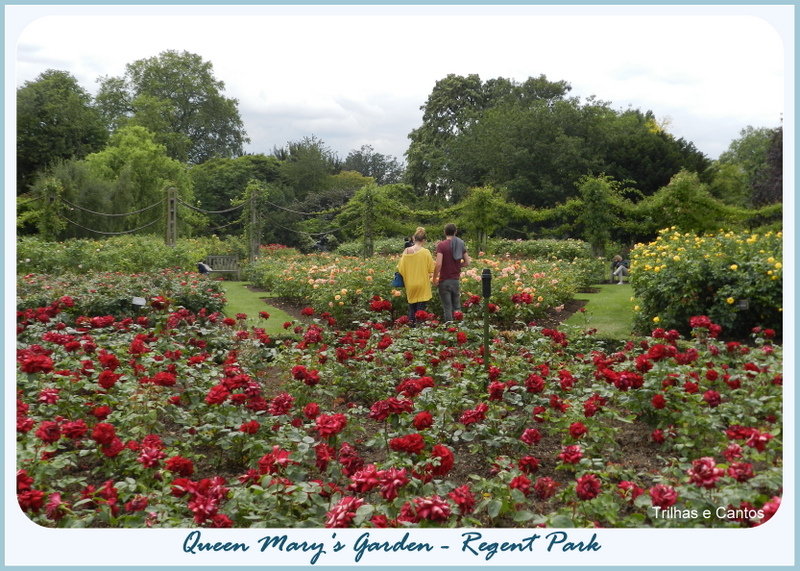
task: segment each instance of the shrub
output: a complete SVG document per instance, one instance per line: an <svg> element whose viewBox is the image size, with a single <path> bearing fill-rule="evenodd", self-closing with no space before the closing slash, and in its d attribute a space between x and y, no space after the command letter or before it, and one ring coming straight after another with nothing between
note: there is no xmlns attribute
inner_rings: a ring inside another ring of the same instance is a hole
<svg viewBox="0 0 800 571"><path fill-rule="evenodd" d="M45 274L29 274L17 277L17 310L24 311L47 307L55 300L69 297L69 304L60 306L62 316L74 319L83 316L112 316L117 319L138 317L142 311L139 306L133 304L133 297L142 297L149 306L154 298L161 298L172 308L182 308L194 312L204 310L209 313L222 311L225 303L224 291L218 281L201 277L197 273L179 272L166 270L152 274L137 274L129 275L107 272L90 272L84 275L72 274L49 275Z"/></svg>
<svg viewBox="0 0 800 571"><path fill-rule="evenodd" d="M247 258L247 250L241 239L193 238L179 240L174 247L167 246L162 239L152 236L137 236L125 235L98 240L72 239L61 242L49 242L36 237L20 237L17 242L17 272L24 274L30 273L57 274L64 272L76 274L98 271L107 271L131 273L140 272L153 272L168 268L187 270L194 270L196 263L210 254L235 255L241 258Z"/></svg>
<svg viewBox="0 0 800 571"><path fill-rule="evenodd" d="M635 323L640 331L647 330L655 322L661 327L686 332L689 318L694 315L706 315L725 329L727 334L733 337L746 338L755 326L773 328L780 336L782 328L782 234L769 232L763 235L726 232L705 235L683 234L673 228L662 231L653 243L636 245L631 257L631 283L634 290L638 308Z"/></svg>

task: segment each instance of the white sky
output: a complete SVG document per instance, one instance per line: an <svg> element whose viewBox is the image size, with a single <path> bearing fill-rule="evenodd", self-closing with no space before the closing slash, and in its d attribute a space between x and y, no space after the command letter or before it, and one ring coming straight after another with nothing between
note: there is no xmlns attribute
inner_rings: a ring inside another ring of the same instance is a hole
<svg viewBox="0 0 800 571"><path fill-rule="evenodd" d="M483 81L501 76L519 81L544 74L550 81L567 81L581 101L593 95L619 110L630 107L653 111L659 120L669 119L668 131L691 142L710 158L717 158L746 126L774 128L792 111L785 107L793 81L793 6L526 6L234 6L6 6L7 88L15 89L48 69L68 70L89 93L96 92L98 76L123 76L127 64L170 49L195 53L213 64L215 77L225 83L225 96L235 98L251 142L246 151L267 154L275 147L315 134L343 159L349 151L369 143L378 152L404 159L410 131L421 124L421 109L436 82L449 74L478 74Z"/></svg>

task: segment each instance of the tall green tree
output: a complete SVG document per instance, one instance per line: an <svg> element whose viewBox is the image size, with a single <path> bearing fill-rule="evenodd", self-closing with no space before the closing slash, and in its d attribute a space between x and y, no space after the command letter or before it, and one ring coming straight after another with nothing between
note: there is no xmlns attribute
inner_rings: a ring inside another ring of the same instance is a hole
<svg viewBox="0 0 800 571"><path fill-rule="evenodd" d="M108 132L99 111L94 105L90 94L79 85L74 77L67 72L49 69L32 81L25 82L16 92L17 120L17 195L27 192L37 173L61 160L84 157L103 148L108 138Z"/></svg>
<svg viewBox="0 0 800 571"><path fill-rule="evenodd" d="M377 153L371 145L364 145L358 150L352 150L345 159L342 165L342 170L350 171L354 171L371 178L375 180L378 185L393 184L401 182L404 172L404 166L393 156Z"/></svg>
<svg viewBox="0 0 800 571"><path fill-rule="evenodd" d="M781 125L772 131L763 167L759 172L753 185L753 205L759 206L783 202L783 129Z"/></svg>
<svg viewBox="0 0 800 571"><path fill-rule="evenodd" d="M320 192L329 188L331 181L330 176L340 173L342 163L336 154L320 139L313 135L309 137L305 137L299 141L290 141L285 147L275 148L272 155L281 161L281 178L283 182L291 191L295 200L299 202L305 201L309 194Z"/></svg>
<svg viewBox="0 0 800 571"><path fill-rule="evenodd" d="M142 126L126 126L115 133L104 150L90 155L85 159L94 177L114 183L113 198L110 202L111 213L129 213L138 211L165 200L167 188L175 187L179 198L190 205L194 201L191 180L184 164L168 156L164 146L156 142L154 135ZM126 230L132 230L154 220L153 211L148 210L125 218ZM182 212L181 227L185 233L198 223L197 214L190 212ZM153 226L153 232L164 231L163 222Z"/></svg>
<svg viewBox="0 0 800 571"><path fill-rule="evenodd" d="M238 100L223 96L225 83L215 78L212 64L204 60L198 55L183 51L167 50L154 57L138 60L127 65L124 77L101 77L96 101L108 124L117 129L126 125L137 125L145 127L155 134L157 142L165 146L170 157L183 162L199 164L214 157L235 157L243 154L243 145L249 141L238 110Z"/></svg>
<svg viewBox="0 0 800 571"><path fill-rule="evenodd" d="M193 185L195 204L200 209L220 213L208 215L210 229L219 234L226 234L241 231L241 225L232 224L242 216L240 210L232 210L236 200L241 199L252 180L264 184L272 184L278 181L280 174L280 161L273 157L269 157L261 154L230 158L214 158L188 169Z"/></svg>
<svg viewBox="0 0 800 571"><path fill-rule="evenodd" d="M637 109L629 109L607 119L603 129L591 143L602 159L602 170L617 181L626 181L648 197L670 183L672 177L683 170L697 173L701 181L706 182L710 180L707 172L712 162L691 143L682 138L675 138L660 125L651 111L643 112Z"/></svg>
<svg viewBox="0 0 800 571"><path fill-rule="evenodd" d="M543 76L529 79L521 85L505 78L492 79L484 83L477 74L463 76L451 74L436 83L423 108L422 125L409 134L410 144L406 154L408 162L407 175L409 182L422 194L444 197L452 201L460 196L453 196L453 185L466 180L468 174L456 172L449 148L459 136L479 122L487 110L498 105L515 103L523 105L536 101L553 102L562 98L571 88L564 82L550 82ZM462 197L469 186L476 186L479 181L471 179L457 191Z"/></svg>

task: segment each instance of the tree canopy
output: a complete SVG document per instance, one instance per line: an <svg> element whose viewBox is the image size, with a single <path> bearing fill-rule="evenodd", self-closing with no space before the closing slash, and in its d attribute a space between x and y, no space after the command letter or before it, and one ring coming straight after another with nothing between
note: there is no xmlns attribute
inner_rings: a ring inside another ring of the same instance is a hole
<svg viewBox="0 0 800 571"><path fill-rule="evenodd" d="M243 145L249 141L238 111L238 100L224 96L224 83L215 78L212 64L204 60L198 55L183 51L167 50L154 57L138 60L127 65L124 77L100 77L100 86L96 99L98 107L111 128L116 129L126 125L137 125L145 127L155 134L158 142L165 146L170 157L196 165L214 157L235 157L243 154Z"/></svg>
<svg viewBox="0 0 800 571"><path fill-rule="evenodd" d="M67 72L50 69L40 74L34 81L25 82L17 91L17 194L25 193L39 171L55 165L58 161L73 158L82 158L91 153L102 149L109 137L100 113L94 106L90 94L77 84L77 80Z"/></svg>
<svg viewBox="0 0 800 571"><path fill-rule="evenodd" d="M605 173L621 181L628 181L645 195L653 194L684 167L703 175L711 162L690 143L673 137L660 127L651 112L632 110L617 112L606 103L591 97L584 101L567 95L571 88L566 82L550 82L544 75L519 83L502 78L482 82L477 75L463 77L451 74L436 84L423 109L422 125L410 134L408 178L420 194L443 196L454 203L463 198L470 187L488 185L507 188L510 198L524 205L550 207L577 195L577 182L583 175Z"/></svg>

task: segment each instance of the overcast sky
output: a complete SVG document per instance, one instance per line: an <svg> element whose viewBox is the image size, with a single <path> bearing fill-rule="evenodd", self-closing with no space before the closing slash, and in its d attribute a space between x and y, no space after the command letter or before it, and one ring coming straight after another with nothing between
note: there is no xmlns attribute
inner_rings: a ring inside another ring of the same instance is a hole
<svg viewBox="0 0 800 571"><path fill-rule="evenodd" d="M293 6L127 6L6 6L6 93L50 68L70 72L88 92L95 94L98 76L123 76L126 64L170 50L189 51L212 63L215 77L225 83L225 96L237 99L252 153L270 153L273 148L314 134L342 158L367 143L380 153L404 159L410 131L421 124L421 109L436 82L450 74L478 74L483 81L502 76L519 82L544 74L550 81L567 81L581 101L593 95L619 110L631 107L654 112L658 120L668 120L668 132L692 142L700 151L714 160L746 126L775 128L793 112L785 107L793 94L793 6L707 6L571 6L551 7L533 5L497 7L465 6Z"/></svg>

